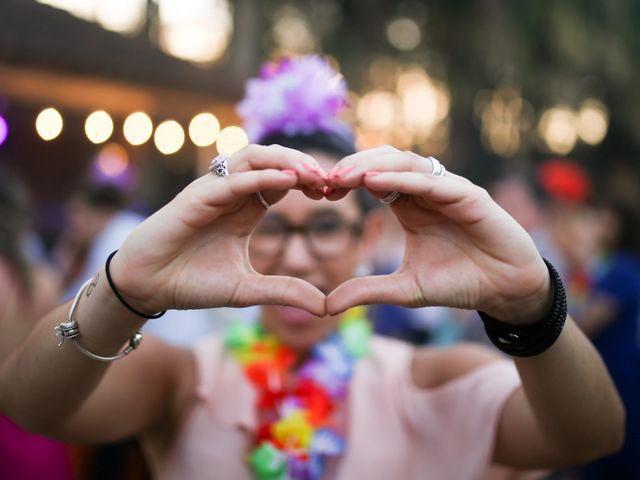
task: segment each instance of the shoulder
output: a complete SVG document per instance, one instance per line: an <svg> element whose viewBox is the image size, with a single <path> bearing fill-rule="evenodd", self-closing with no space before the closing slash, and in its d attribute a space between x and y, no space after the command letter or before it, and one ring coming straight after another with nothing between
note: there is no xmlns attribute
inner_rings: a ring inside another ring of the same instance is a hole
<svg viewBox="0 0 640 480"><path fill-rule="evenodd" d="M481 345L469 343L461 343L452 347L444 348L436 348L432 347L418 348L413 352L411 363L411 376L414 384L421 389L435 388L452 381L486 365L504 359L501 355Z"/></svg>

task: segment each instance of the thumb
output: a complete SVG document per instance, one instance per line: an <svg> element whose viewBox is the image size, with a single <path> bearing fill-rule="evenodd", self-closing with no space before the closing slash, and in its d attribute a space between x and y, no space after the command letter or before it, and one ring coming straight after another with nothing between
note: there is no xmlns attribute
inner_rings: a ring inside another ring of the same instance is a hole
<svg viewBox="0 0 640 480"><path fill-rule="evenodd" d="M264 275L253 273L246 276L240 283L238 293L234 299L235 306L267 305L282 305L298 307L318 316L324 316L326 312L325 305L326 295L310 283L300 279L286 276Z"/></svg>
<svg viewBox="0 0 640 480"><path fill-rule="evenodd" d="M410 293L418 290L410 288L411 284L406 274L400 273L394 273L389 275L381 275L353 278L341 284L326 297L326 310L329 315L335 315L357 305L376 304L393 304L411 307L419 306L419 295Z"/></svg>

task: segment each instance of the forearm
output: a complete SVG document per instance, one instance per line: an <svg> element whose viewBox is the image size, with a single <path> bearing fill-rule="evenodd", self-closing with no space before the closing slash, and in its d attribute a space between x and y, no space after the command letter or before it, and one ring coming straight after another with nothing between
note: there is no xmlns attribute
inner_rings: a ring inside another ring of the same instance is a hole
<svg viewBox="0 0 640 480"><path fill-rule="evenodd" d="M0 367L0 409L28 429L44 431L54 428L80 407L101 380L110 364L94 360L81 353L68 338L60 348L53 328L66 320L71 306L70 302L57 308L41 320L27 338L6 360ZM144 319L135 315L122 306L112 293L102 270L82 294L74 317L79 326L80 335L77 340L88 350L100 355L113 355L120 351L137 329L141 327Z"/></svg>
<svg viewBox="0 0 640 480"><path fill-rule="evenodd" d="M560 450L586 458L603 454L619 448L623 439L624 408L604 364L594 348L571 319L567 318L562 334L550 348L540 355L515 359L529 404L543 435Z"/></svg>

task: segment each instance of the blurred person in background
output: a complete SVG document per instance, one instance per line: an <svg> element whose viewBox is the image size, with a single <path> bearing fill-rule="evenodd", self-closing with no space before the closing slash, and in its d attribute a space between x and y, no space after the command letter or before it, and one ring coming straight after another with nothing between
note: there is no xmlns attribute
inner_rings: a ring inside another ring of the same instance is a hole
<svg viewBox="0 0 640 480"><path fill-rule="evenodd" d="M638 211L623 202L610 200L597 208L594 218L596 236L599 240L599 249L590 269L590 288L587 300L581 311L574 312L577 323L593 342L607 366L625 404L627 415L625 444L619 452L596 462L581 470L582 478L589 480L605 478L640 478L640 346L638 342L640 315L640 238L638 234Z"/></svg>
<svg viewBox="0 0 640 480"><path fill-rule="evenodd" d="M67 204L66 221L59 240L54 248L53 257L64 278L64 289L63 300L67 300L73 296L89 272L94 272L101 264L105 254L110 252L124 241L131 231L144 220L143 216L128 209L127 193L113 184L86 182L71 197Z"/></svg>
<svg viewBox="0 0 640 480"><path fill-rule="evenodd" d="M33 236L30 232L31 220L30 196L26 187L19 179L5 169L0 174L0 250L0 336L0 364L22 342L36 325L41 316L58 303L59 285L58 279L50 269L29 259L26 252L33 243ZM15 480L69 480L74 478L68 449L62 444L42 436L26 432L6 417L0 415L0 478ZM0 391L0 396L7 393Z"/></svg>

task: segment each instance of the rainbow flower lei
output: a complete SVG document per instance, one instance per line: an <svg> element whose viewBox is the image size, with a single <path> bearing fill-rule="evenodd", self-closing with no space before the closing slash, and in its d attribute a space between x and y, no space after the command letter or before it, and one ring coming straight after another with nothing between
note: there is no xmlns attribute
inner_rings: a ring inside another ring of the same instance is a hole
<svg viewBox="0 0 640 480"><path fill-rule="evenodd" d="M345 440L338 434L332 415L336 409L336 401L347 396L349 383L357 360L368 353L368 347L371 330L364 307L356 307L345 313L338 331L314 347L311 356L300 368L292 385L285 386L285 374L295 364L296 356L292 350L280 344L274 336L266 334L259 325L233 324L227 332L225 343L235 359L241 364L247 376L258 392L257 407L265 413L264 420L259 426L249 461L255 476L258 480L320 479L325 469L328 458L341 454L345 448Z"/></svg>

